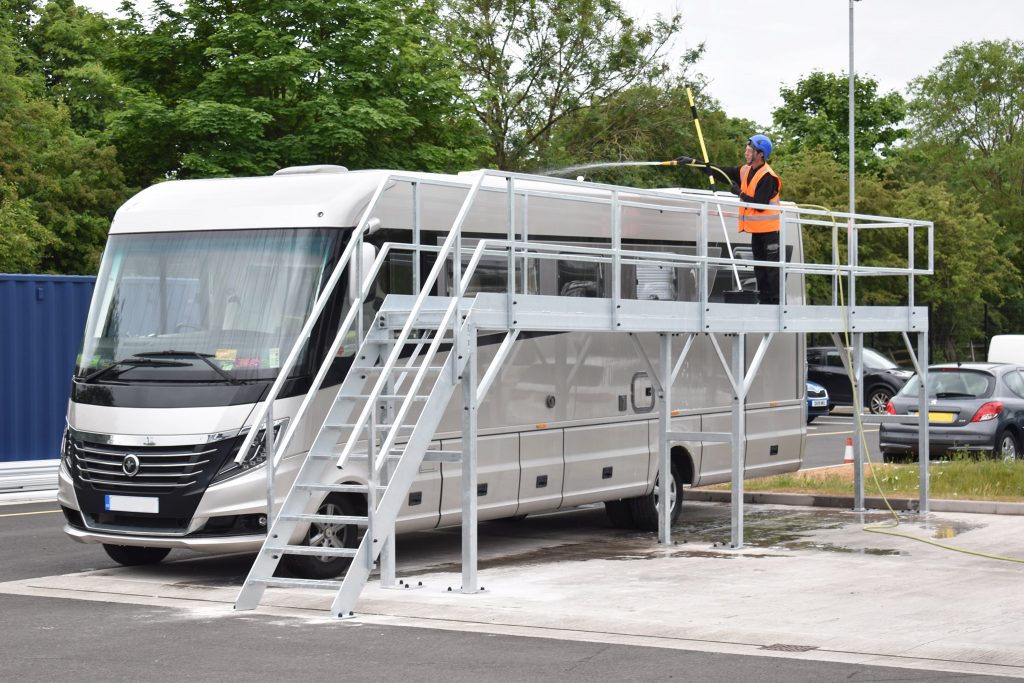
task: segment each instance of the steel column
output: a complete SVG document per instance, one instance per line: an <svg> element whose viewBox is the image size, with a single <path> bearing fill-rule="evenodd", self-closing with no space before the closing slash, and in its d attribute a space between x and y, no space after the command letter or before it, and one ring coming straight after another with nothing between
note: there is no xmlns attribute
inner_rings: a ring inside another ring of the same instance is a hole
<svg viewBox="0 0 1024 683"><path fill-rule="evenodd" d="M734 336L732 354L732 377L734 394L732 404L732 483L731 506L731 548L736 549L742 548L744 535L743 522L745 458L746 435L745 430L745 406L746 390L744 385L745 367L745 354L746 334L741 333Z"/></svg>
<svg viewBox="0 0 1024 683"><path fill-rule="evenodd" d="M666 546L671 545L671 510L669 486L671 469L668 433L671 428L672 346L672 335L665 333L659 335L660 347L660 360L659 365L660 377L659 434L658 438L659 450L659 467L658 492L660 507L658 518L659 536L659 543ZM676 482L676 496L682 496L682 481Z"/></svg>
<svg viewBox="0 0 1024 683"><path fill-rule="evenodd" d="M853 406L855 420L853 438L854 468L854 511L860 512L864 510L864 465L863 454L866 441L864 436L862 415L864 406L863 399L863 333L853 333L853 373L854 377L853 396Z"/></svg>
<svg viewBox="0 0 1024 683"><path fill-rule="evenodd" d="M924 513L930 512L929 491L929 464L930 458L929 431L928 402L928 366L929 362L928 337L927 330L918 334L918 362L920 367L919 378L920 382L918 408L919 428L919 465L920 469L919 480L919 512Z"/></svg>
<svg viewBox="0 0 1024 683"><path fill-rule="evenodd" d="M462 351L454 346L452 353L469 353L467 363L461 377L463 410L462 429L462 456L461 460L462 504L461 534L462 540L462 593L478 593L477 566L478 555L477 452L477 332L475 326L470 325L464 330Z"/></svg>

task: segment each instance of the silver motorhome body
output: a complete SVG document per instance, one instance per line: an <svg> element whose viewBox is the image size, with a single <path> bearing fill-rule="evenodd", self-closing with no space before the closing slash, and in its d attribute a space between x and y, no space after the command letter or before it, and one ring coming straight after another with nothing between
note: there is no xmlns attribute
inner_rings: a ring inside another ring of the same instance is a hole
<svg viewBox="0 0 1024 683"><path fill-rule="evenodd" d="M160 373L206 372L202 358L159 356L85 383L88 375L121 358L98 359L96 368L81 367L71 404L60 495L71 535L81 541L144 547L188 547L203 550L257 548L262 539L260 521L267 511L264 469L256 456L248 468L230 469L257 402L262 373L273 368L267 354L240 365L238 348L208 348L208 360L242 384L235 386L209 372L198 388L162 380ZM654 382L627 334L593 331L523 335L517 340L479 414L480 518L518 515L647 494L655 487L657 443ZM140 193L117 211L110 237L155 242L181 235L215 236L268 231L336 231L344 244L387 171L365 171L162 183ZM799 468L803 445L803 336L782 334L774 339L747 402L747 475L757 476ZM521 183L512 203L519 234L553 245L608 246L613 230L607 190L579 183L565 201L566 190L538 180ZM454 220L472 177L410 174L442 185L394 183L379 197L367 240L378 245L407 240L413 225L439 244ZM637 199L622 191L621 239L637 250L694 256L698 249L702 192L671 190ZM681 432L728 432L733 391L723 376L708 337L698 338L673 390L673 425ZM400 516L399 530L459 523L460 464L425 462ZM176 284L179 309L194 311L186 321L165 310L161 329L133 340L156 351L177 351L196 323L224 331L230 305L207 300L213 287L198 280L216 275L205 271ZM515 272L529 292L600 298L611 282L608 263L537 258ZM624 265L631 275L621 295L625 298L695 300L701 284L696 268ZM728 481L731 470L729 444L682 441L672 445L685 455L690 485ZM482 194L462 229L477 238L504 237L508 197L498 179L488 179L492 192ZM746 237L735 232L734 200L723 196L706 237L710 257L749 255ZM397 253L373 298L362 304L369 322L387 294L401 294L420 264ZM307 426L292 442L277 475L278 493L285 492L316 431ZM119 310L135 310L128 298L164 290L164 309L173 290L161 276L157 257L155 273L135 276L146 282L115 290L126 297ZM435 438L439 450L459 450L461 401L453 398ZM502 259L484 259L469 292L490 292L488 277L503 278ZM719 295L732 288L733 274L723 264L711 267L706 285ZM110 310L112 294L126 275L99 281L93 310ZM297 411L298 393L275 403L274 418L287 421ZM320 393L309 426L321 422L338 380ZM787 234L788 260L799 262L803 254L799 229ZM803 304L803 277L788 278L787 299ZM658 357L656 334L637 336L648 357ZM236 309L249 310L243 280L232 290ZM485 365L497 348L496 340L480 339L481 363ZM347 467L338 482L367 483L358 471ZM130 455L140 460L140 472L129 478L123 464ZM202 405L183 405L192 389L205 391ZM346 345L336 362L344 369L357 345ZM135 510L134 498L156 499L147 509ZM103 274L116 271L105 255ZM231 403L215 404L215 394L228 397ZM188 497L195 505L177 505Z"/></svg>

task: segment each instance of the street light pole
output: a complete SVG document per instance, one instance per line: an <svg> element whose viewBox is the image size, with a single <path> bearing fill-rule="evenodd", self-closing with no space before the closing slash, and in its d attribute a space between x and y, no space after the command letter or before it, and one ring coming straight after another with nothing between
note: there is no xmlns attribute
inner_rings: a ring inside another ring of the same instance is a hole
<svg viewBox="0 0 1024 683"><path fill-rule="evenodd" d="M849 112L848 128L849 160L849 213L855 213L855 135L854 131L855 117L855 81L854 58L854 3L859 0L849 0Z"/></svg>

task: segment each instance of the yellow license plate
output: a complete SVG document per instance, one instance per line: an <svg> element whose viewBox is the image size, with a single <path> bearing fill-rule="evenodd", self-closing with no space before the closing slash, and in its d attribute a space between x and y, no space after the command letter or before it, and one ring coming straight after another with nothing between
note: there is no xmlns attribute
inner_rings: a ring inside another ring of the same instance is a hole
<svg viewBox="0 0 1024 683"><path fill-rule="evenodd" d="M940 423L951 423L955 421L955 414L950 412L941 412L929 411L928 416L929 422ZM911 413L916 416L918 413Z"/></svg>

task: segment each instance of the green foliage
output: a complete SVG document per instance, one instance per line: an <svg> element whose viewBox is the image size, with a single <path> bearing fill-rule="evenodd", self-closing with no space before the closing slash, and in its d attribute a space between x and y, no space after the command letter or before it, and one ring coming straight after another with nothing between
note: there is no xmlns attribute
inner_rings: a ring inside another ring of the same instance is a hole
<svg viewBox="0 0 1024 683"><path fill-rule="evenodd" d="M794 88L783 86L780 92L784 104L772 112L780 154L786 154L812 149L827 150L841 166L849 163L848 133L849 129L848 105L849 95L848 76L815 71L798 81ZM869 77L854 76L855 119L855 165L858 172L878 172L906 132L900 125L906 116L904 99L894 91L879 96L877 82Z"/></svg>
<svg viewBox="0 0 1024 683"><path fill-rule="evenodd" d="M632 88L611 97L602 103L575 113L555 126L543 166L550 168L560 168L583 162L618 161L661 161L684 155L702 157L689 105L684 74L667 87L654 85ZM742 162L743 142L757 130L753 122L728 117L715 100L701 95L700 77L692 77L695 86L699 89L694 93L709 158L719 163L733 165ZM708 175L686 168L637 167L612 168L588 170L586 175L600 181L640 187L681 186L699 188L709 187ZM692 54L689 63L695 62L698 55Z"/></svg>
<svg viewBox="0 0 1024 683"><path fill-rule="evenodd" d="M1020 249L1019 227L1024 221L1024 42L1006 40L962 44L946 54L940 64L927 75L912 81L910 111L914 124L913 148L906 156L908 173L915 173L926 179L940 179L966 195L977 197L983 210L1012 231L1013 248Z"/></svg>
<svg viewBox="0 0 1024 683"><path fill-rule="evenodd" d="M18 75L18 65L30 62L11 35L0 30L0 179L0 194L3 198L0 214L3 236L0 248L0 268L19 271L40 270L68 273L94 273L110 219L116 207L128 197L113 149L73 130L68 108L60 104L55 105L47 94L42 74Z"/></svg>
<svg viewBox="0 0 1024 683"><path fill-rule="evenodd" d="M949 461L932 463L929 467L929 486L932 497L942 499L1012 501L1024 501L1024 461L1006 461L994 459L953 457ZM748 480L745 484L746 490L833 495L852 495L853 475L851 468L833 470L828 473L795 473ZM916 498L920 492L919 467L916 463L905 465L871 464L865 481L865 493L870 496L882 493L887 496ZM728 485L720 485L711 488L728 489Z"/></svg>
<svg viewBox="0 0 1024 683"><path fill-rule="evenodd" d="M998 248L1004 230L981 211L976 198L959 196L942 184L907 180L887 174L883 177L863 176L857 183L857 208L860 213L933 221L935 225L935 274L915 280L915 305L929 305L933 360L954 359L977 336L985 302L1000 302L1008 286L1013 287L1019 277L1012 261ZM783 180L783 199L801 204L814 204L844 210L848 200L847 173L827 152L812 150L789 155L776 166ZM907 231L903 229L860 231L858 252L860 266L907 267ZM906 278L900 277L858 279L857 302L862 304L905 305L907 298ZM819 263L832 263L832 230L828 228L808 228L804 231L806 259ZM831 300L831 280L813 277L809 282L811 300L820 304ZM846 222L839 221L839 262L846 263ZM924 235L917 235L915 259L919 268L926 263Z"/></svg>
<svg viewBox="0 0 1024 683"><path fill-rule="evenodd" d="M478 119L487 133L491 149L489 162L501 169L516 170L542 165L551 155L548 150L555 127L562 120L593 105L600 104L634 86L646 86L669 70L662 59L667 41L679 29L680 17L658 18L649 26L638 26L615 0L555 0L541 3L534 0L451 0L446 30Z"/></svg>
<svg viewBox="0 0 1024 683"><path fill-rule="evenodd" d="M118 48L109 60L125 81L125 108L110 119L110 133L133 183L145 185L163 178L265 174L284 166L334 162L352 167L389 167L439 171L461 169L481 154L485 144L464 103L448 47L438 39L440 6L435 0L366 1L290 0L257 1L189 0L180 12L170 3L158 3L151 26L131 14L118 24Z"/></svg>

